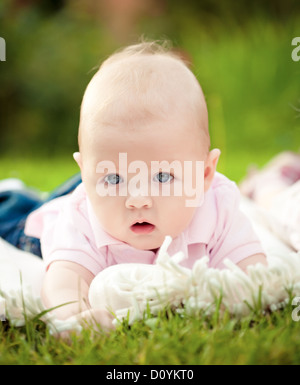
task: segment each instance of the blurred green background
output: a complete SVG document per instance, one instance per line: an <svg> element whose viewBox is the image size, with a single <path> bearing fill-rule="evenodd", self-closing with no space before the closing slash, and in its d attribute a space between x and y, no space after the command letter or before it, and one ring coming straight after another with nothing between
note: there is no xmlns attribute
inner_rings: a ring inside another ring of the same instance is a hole
<svg viewBox="0 0 300 385"><path fill-rule="evenodd" d="M191 67L202 85L208 104L212 145L223 150L218 169L238 182L246 173L250 164L262 165L279 152L286 150L298 151L300 147L300 62L294 62L291 57L293 37L300 36L300 0L237 1L197 0L54 0L50 1L24 0L0 0L0 36L6 40L7 62L0 62L0 179L8 177L19 177L29 184L45 191L50 190L78 171L71 154L77 150L77 134L80 104L85 88L101 62L115 50L125 45L136 42L141 35L151 39L168 39L192 62Z"/></svg>

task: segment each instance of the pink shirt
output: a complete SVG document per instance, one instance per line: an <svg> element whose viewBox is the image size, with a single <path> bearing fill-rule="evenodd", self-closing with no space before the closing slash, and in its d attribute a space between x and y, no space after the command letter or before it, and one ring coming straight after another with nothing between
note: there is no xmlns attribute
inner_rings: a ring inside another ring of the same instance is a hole
<svg viewBox="0 0 300 385"><path fill-rule="evenodd" d="M147 250L139 250L111 236L102 229L100 224L94 215L83 185L81 183L71 194L51 201L29 215L26 223L25 234L41 239L42 254L47 267L54 261L61 260L74 262L83 266L95 275L107 267L122 263L136 263L153 264L157 257L157 253ZM203 205L197 209L189 226L177 237L173 241L168 250L169 256L182 250L187 258L180 264L186 267L192 268L194 262L205 255L209 256L209 266L221 269L225 267L223 263L225 257L236 263L252 255L264 252L260 243L249 221L239 209L239 202L240 194L236 184L217 172L213 182L205 196Z"/></svg>

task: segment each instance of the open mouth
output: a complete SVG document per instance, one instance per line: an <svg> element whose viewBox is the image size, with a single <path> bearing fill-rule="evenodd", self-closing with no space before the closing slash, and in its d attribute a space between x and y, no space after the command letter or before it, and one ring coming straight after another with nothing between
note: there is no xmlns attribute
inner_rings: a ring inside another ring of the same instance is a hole
<svg viewBox="0 0 300 385"><path fill-rule="evenodd" d="M146 234L151 233L154 229L156 227L152 224L148 222L140 222L142 223L137 222L131 226L131 229L134 233L139 234Z"/></svg>

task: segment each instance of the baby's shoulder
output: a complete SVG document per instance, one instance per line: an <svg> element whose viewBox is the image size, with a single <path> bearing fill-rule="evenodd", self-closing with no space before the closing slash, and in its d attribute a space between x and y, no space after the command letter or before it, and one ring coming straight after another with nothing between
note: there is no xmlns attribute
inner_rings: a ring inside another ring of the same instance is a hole
<svg viewBox="0 0 300 385"><path fill-rule="evenodd" d="M211 191L214 196L217 208L218 211L224 209L228 208L232 209L235 206L239 206L240 196L240 192L238 187L235 182L232 181L224 175L218 172L216 172L214 179L211 186Z"/></svg>
<svg viewBox="0 0 300 385"><path fill-rule="evenodd" d="M230 193L234 194L239 193L239 190L235 182L234 182L224 175L216 171L211 187L215 194Z"/></svg>

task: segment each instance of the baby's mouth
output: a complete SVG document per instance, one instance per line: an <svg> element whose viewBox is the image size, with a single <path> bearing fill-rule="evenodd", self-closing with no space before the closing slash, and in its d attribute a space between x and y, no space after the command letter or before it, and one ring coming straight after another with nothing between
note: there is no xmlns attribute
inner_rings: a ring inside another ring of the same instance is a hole
<svg viewBox="0 0 300 385"><path fill-rule="evenodd" d="M148 234L152 232L154 230L155 226L152 224L148 222L135 222L130 228L134 233L139 234Z"/></svg>

